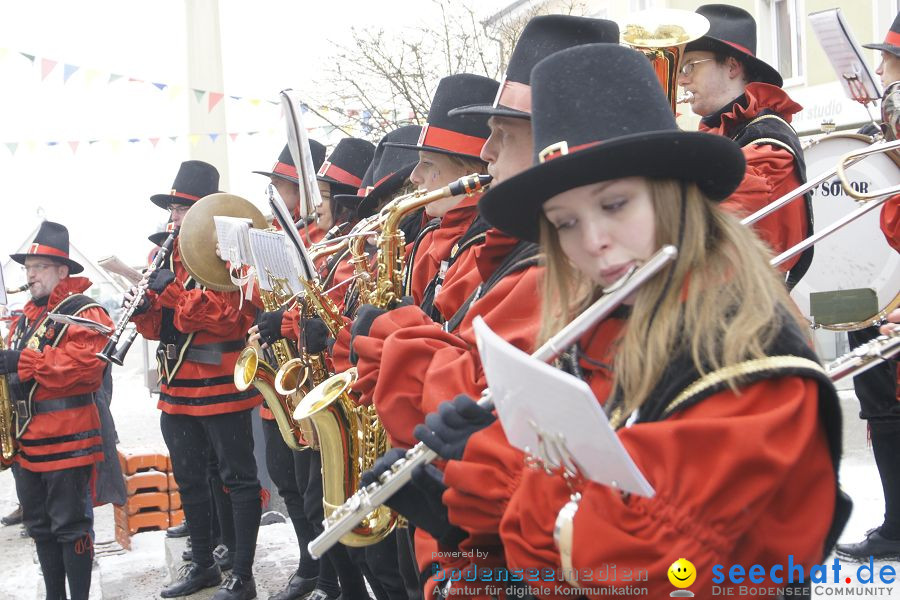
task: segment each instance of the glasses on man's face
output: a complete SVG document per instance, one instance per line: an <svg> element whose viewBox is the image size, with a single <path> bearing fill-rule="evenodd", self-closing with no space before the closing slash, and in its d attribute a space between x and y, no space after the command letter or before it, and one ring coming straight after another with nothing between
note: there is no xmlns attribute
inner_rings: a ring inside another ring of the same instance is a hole
<svg viewBox="0 0 900 600"><path fill-rule="evenodd" d="M171 214L186 214L190 207L185 205L175 204L171 204L168 209Z"/></svg>
<svg viewBox="0 0 900 600"><path fill-rule="evenodd" d="M52 263L37 263L23 266L23 270L27 274L33 271L36 272L42 272L47 269L56 265Z"/></svg>
<svg viewBox="0 0 900 600"><path fill-rule="evenodd" d="M715 60L712 58L707 58L686 63L678 70L681 74L686 76L691 75L694 70L694 66L705 62Z"/></svg>

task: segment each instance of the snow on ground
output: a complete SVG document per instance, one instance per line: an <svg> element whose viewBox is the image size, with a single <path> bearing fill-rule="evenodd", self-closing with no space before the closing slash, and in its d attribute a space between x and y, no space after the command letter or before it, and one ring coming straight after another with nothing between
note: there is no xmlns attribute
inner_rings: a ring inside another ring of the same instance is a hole
<svg viewBox="0 0 900 600"><path fill-rule="evenodd" d="M170 559L181 555L183 540L166 540L163 532L142 533L132 537L133 551L117 554L108 554L114 548L112 507L104 506L95 511L96 542L98 553L91 598L107 600L139 600L156 598L159 590L168 580L171 565L181 563ZM842 487L854 498L854 510L841 541L859 541L868 529L880 523L883 513L883 497L871 450L867 445L865 424L858 419L858 403L850 390L841 393L844 413L844 456L841 472ZM138 341L129 355L125 366L116 369L112 410L116 420L122 448L165 450L159 429L159 414L145 386L141 364L142 352ZM20 537L20 527L0 527L0 546L3 550L3 574L0 578L0 600L31 600L43 598L43 585L35 560L33 545L29 539ZM255 572L260 599L281 590L297 563L298 553L295 535L289 523L269 525L260 529ZM5 471L0 474L0 514L6 514L17 505L12 472ZM842 586L823 587L813 598L831 598ZM842 560L842 574L855 578L857 566ZM879 597L900 598L900 583L893 585L890 594L882 593ZM208 598L214 589L191 597L197 600ZM877 570L883 563L876 563Z"/></svg>

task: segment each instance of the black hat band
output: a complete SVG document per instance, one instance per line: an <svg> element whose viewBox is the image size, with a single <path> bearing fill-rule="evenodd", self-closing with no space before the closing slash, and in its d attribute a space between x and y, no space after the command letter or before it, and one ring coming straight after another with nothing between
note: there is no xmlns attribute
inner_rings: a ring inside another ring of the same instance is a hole
<svg viewBox="0 0 900 600"><path fill-rule="evenodd" d="M427 124L423 127L416 145L424 147L432 147L460 154L479 156L486 139Z"/></svg>

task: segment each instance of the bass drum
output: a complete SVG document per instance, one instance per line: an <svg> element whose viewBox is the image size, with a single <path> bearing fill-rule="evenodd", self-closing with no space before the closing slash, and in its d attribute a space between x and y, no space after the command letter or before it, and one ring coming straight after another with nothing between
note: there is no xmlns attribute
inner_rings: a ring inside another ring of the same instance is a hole
<svg viewBox="0 0 900 600"><path fill-rule="evenodd" d="M900 256L887 242L880 228L880 209L875 209L817 243L811 267L790 294L813 326L838 331L858 330L871 325L900 304ZM876 141L868 136L851 133L830 134L813 142L804 152L808 180L835 169L842 156L849 152L864 149ZM864 192L900 184L900 161L895 153L871 155L846 170L853 189ZM816 231L821 230L859 206L844 190L835 176L813 189L812 203Z"/></svg>

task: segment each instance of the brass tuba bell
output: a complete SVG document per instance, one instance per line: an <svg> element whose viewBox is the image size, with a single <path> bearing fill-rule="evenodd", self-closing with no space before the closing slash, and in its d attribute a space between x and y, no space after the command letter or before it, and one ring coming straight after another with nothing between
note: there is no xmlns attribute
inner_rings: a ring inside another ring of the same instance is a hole
<svg viewBox="0 0 900 600"><path fill-rule="evenodd" d="M700 38L710 29L709 21L702 15L691 11L676 9L652 9L634 13L625 18L621 36L622 43L642 53L649 59L666 94L674 114L677 101L677 76L685 46L690 42Z"/></svg>

